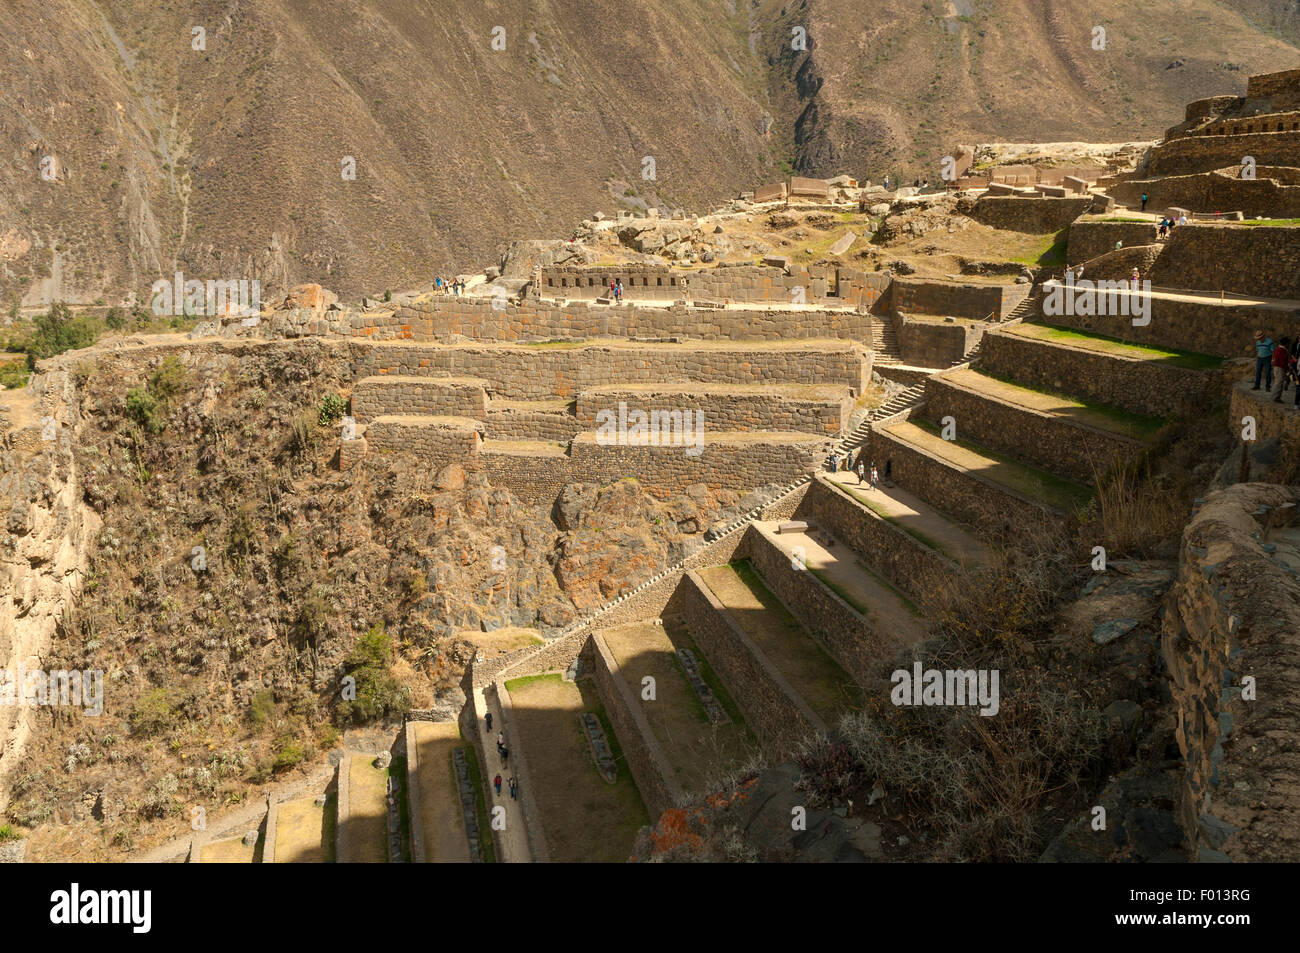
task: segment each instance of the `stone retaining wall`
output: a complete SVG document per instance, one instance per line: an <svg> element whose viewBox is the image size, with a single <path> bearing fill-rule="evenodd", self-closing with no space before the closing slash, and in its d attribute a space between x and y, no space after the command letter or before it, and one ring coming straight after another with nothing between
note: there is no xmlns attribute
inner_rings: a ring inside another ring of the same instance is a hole
<svg viewBox="0 0 1300 953"><path fill-rule="evenodd" d="M925 412L927 418L937 422L949 414L955 419L958 435L969 437L994 450L1003 452L1076 482L1092 484L1097 473L1105 473L1116 460L1130 459L1140 453L1143 447L1138 441L1073 420L1001 400L991 395L974 391L942 376L934 376L927 381Z"/></svg>
<svg viewBox="0 0 1300 953"><path fill-rule="evenodd" d="M515 408L496 409L488 407L486 439L497 440L524 440L566 443L574 438L584 427L574 415L564 412L532 411Z"/></svg>
<svg viewBox="0 0 1300 953"><path fill-rule="evenodd" d="M480 432L472 427L468 420L462 425L441 422L432 418L427 421L386 419L372 422L366 426L365 437L369 453L405 453L415 457L433 469L454 462L471 462L477 458L481 441Z"/></svg>
<svg viewBox="0 0 1300 953"><path fill-rule="evenodd" d="M1029 531L1046 523L1064 525L1064 514L1057 514L1035 501L1008 488L984 479L974 472L957 470L922 448L907 443L873 425L870 438L871 453L878 459L893 459L892 474L897 484L959 520L968 523L987 537L996 538L1009 532Z"/></svg>
<svg viewBox="0 0 1300 953"><path fill-rule="evenodd" d="M618 664L599 632L594 632L590 638L593 676L597 691L609 718L626 763L652 819L657 819L666 809L677 806L683 799L683 792L675 772L658 742L636 696L621 677Z"/></svg>
<svg viewBox="0 0 1300 953"><path fill-rule="evenodd" d="M997 229L1039 234L1057 232L1091 209L1093 202L1092 196L1076 197L1034 197L984 195L978 199L969 215L978 222Z"/></svg>
<svg viewBox="0 0 1300 953"><path fill-rule="evenodd" d="M895 278L891 288L890 306L893 311L914 314L961 317L982 320L988 319L991 313L1000 319L1011 313L1030 294L1032 287L1029 283L993 284L906 278Z"/></svg>
<svg viewBox="0 0 1300 953"><path fill-rule="evenodd" d="M1118 240L1125 247L1152 245L1158 241L1158 226L1154 223L1091 221L1080 221L1072 224L1069 231L1067 261L1071 264L1079 264L1113 251ZM1085 278L1089 273L1085 269Z"/></svg>
<svg viewBox="0 0 1300 953"><path fill-rule="evenodd" d="M719 431L781 431L814 433L833 436L846 428L853 405L853 399L846 388L839 398L804 398L746 391L727 393L709 389L649 391L645 390L622 390L612 387L587 390L580 394L577 402L576 417L583 429L597 429L597 413L608 409L617 416L620 402L625 403L629 411L699 411L708 429Z"/></svg>
<svg viewBox="0 0 1300 953"><path fill-rule="evenodd" d="M900 528L819 478L812 482L795 514L796 518L824 527L882 575L918 604L934 590L934 580L962 571L961 567L945 558Z"/></svg>
<svg viewBox="0 0 1300 953"><path fill-rule="evenodd" d="M680 617L710 665L722 680L769 757L776 761L789 760L813 731L826 732L826 727L807 706L779 672L774 668L693 570L687 573L666 611Z"/></svg>
<svg viewBox="0 0 1300 953"><path fill-rule="evenodd" d="M977 345L987 328L997 326L992 323L973 324L958 322L946 322L917 319L905 314L900 314L897 320L897 340L900 353L904 361L911 365L935 368L946 368L964 360L966 354Z"/></svg>
<svg viewBox="0 0 1300 953"><path fill-rule="evenodd" d="M1245 134L1230 136L1196 136L1167 141L1153 148L1145 173L1152 176L1182 175L1208 171L1229 166L1239 166L1244 156L1253 156L1258 165L1292 166L1300 152L1300 132L1281 132Z"/></svg>
<svg viewBox="0 0 1300 953"><path fill-rule="evenodd" d="M1294 741L1300 730L1295 701L1300 694L1300 581L1272 551L1284 545L1294 554L1296 531L1284 508L1300 503L1300 488L1241 483L1208 496L1183 533L1178 576L1164 615L1162 645L1177 714L1176 736L1185 759L1185 778L1177 807L1197 860L1245 862L1294 861L1300 854L1300 769ZM1245 678L1255 679L1255 698L1242 697Z"/></svg>
<svg viewBox="0 0 1300 953"><path fill-rule="evenodd" d="M1285 446L1292 448L1300 447L1300 413L1295 409L1293 392L1288 392L1280 403L1275 403L1263 390L1256 392L1252 391L1253 375L1252 371L1250 379L1237 382L1231 387L1228 420L1230 429L1240 435L1243 417L1250 416L1256 420L1256 442L1262 442L1277 439Z"/></svg>
<svg viewBox="0 0 1300 953"><path fill-rule="evenodd" d="M351 334L373 340L446 341L456 336L482 342L509 343L606 338L658 338L679 337L709 340L867 339L870 334L870 316L855 309L802 309L794 310L688 307L684 306L660 307L599 305L576 302L563 305L530 299L496 308L490 299L443 298L406 305L391 315L379 313L354 316ZM812 304L814 295L809 291L807 301Z"/></svg>
<svg viewBox="0 0 1300 953"><path fill-rule="evenodd" d="M337 815L335 835L335 854L336 862L343 863L350 862L352 834L350 828L350 788L351 784L350 771L351 753L345 751L337 768L336 780L337 794Z"/></svg>
<svg viewBox="0 0 1300 953"><path fill-rule="evenodd" d="M383 415L426 415L462 417L484 420L487 416L487 398L483 383L450 379L435 379L427 377L389 377L362 379L356 383L352 396L352 413L358 422L366 422Z"/></svg>
<svg viewBox="0 0 1300 953"><path fill-rule="evenodd" d="M1090 332L1139 344L1229 358L1253 355L1253 332L1261 328L1277 336L1294 333L1300 326L1300 316L1287 311L1232 304L1229 298L1225 303L1188 301L1153 297L1150 301L1149 324L1133 325L1134 316L1121 314L1093 315L1065 314L1041 315L1045 323Z"/></svg>
<svg viewBox="0 0 1300 953"><path fill-rule="evenodd" d="M1145 191L1149 197L1148 209L1159 213L1171 207L1183 208L1196 212L1241 212L1247 217L1263 216L1277 218L1300 217L1300 187L1280 183L1269 176L1266 170L1260 168L1255 179L1249 180L1216 172L1209 172L1121 183L1110 191L1119 202L1133 206L1140 204L1140 196Z"/></svg>
<svg viewBox="0 0 1300 953"><path fill-rule="evenodd" d="M845 385L863 393L871 375L871 352L860 345L846 342L842 345L801 348L750 347L628 346L615 347L596 345L556 348L508 347L442 347L434 345L353 344L352 375L357 378L379 375L476 377L488 380L494 396L513 400L540 400L553 397L575 397L583 390L613 382L630 383L697 382L719 384L787 383Z"/></svg>
<svg viewBox="0 0 1300 953"><path fill-rule="evenodd" d="M1300 299L1300 226L1253 226L1193 223L1173 230L1149 277L1154 285L1179 288L1189 287L1287 299ZM1300 134L1296 135L1292 162L1300 155ZM1217 349L1206 353L1223 353ZM1186 344L1187 349L1199 349Z"/></svg>
<svg viewBox="0 0 1300 953"><path fill-rule="evenodd" d="M839 665L862 687L869 690L878 687L881 679L880 666L890 653L883 635L874 631L869 621L817 578L810 569L794 570L790 557L757 528L752 526L747 530L749 559L769 589Z"/></svg>
<svg viewBox="0 0 1300 953"><path fill-rule="evenodd" d="M1029 338L1006 332L993 332L985 336L980 358L980 369L1019 381L1026 386L1073 394L1081 399L1107 404L1137 413L1155 416L1177 415L1206 407L1227 388L1223 372L1191 370L1157 362L1100 353L1084 348Z"/></svg>

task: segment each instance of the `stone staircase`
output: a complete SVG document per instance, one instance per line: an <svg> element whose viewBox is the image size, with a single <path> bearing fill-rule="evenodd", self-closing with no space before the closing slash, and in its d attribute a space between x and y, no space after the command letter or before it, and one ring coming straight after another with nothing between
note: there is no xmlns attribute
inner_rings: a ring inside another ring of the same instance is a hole
<svg viewBox="0 0 1300 953"><path fill-rule="evenodd" d="M895 394L883 404L866 415L851 429L835 443L832 451L841 455L860 446L869 434L872 423L892 416L914 407L923 399L926 387L924 383L917 383L906 387Z"/></svg>
<svg viewBox="0 0 1300 953"><path fill-rule="evenodd" d="M905 363L902 358L895 327L892 318L888 316L879 316L872 321L871 330L871 347L873 351L873 361L875 365L891 366Z"/></svg>

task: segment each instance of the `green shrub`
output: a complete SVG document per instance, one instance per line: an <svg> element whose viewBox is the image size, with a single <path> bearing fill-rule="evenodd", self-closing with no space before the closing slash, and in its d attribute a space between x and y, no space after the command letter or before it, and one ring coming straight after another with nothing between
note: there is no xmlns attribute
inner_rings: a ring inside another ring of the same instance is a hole
<svg viewBox="0 0 1300 953"><path fill-rule="evenodd" d="M25 386L30 377L31 371L25 362L17 361L10 361L0 364L0 386L9 389L17 389Z"/></svg>
<svg viewBox="0 0 1300 953"><path fill-rule="evenodd" d="M85 316L74 317L66 304L56 302L46 314L37 316L33 322L33 333L26 347L30 366L34 367L36 360L48 358L72 349L89 346L94 343L96 332L94 323Z"/></svg>
<svg viewBox="0 0 1300 953"><path fill-rule="evenodd" d="M279 773L290 769L301 763L307 755L305 749L298 741L291 739L282 739L277 746L273 758L271 768L274 773Z"/></svg>
<svg viewBox="0 0 1300 953"><path fill-rule="evenodd" d="M20 836L13 828L10 824L0 825L0 843L12 840L18 839Z"/></svg>
<svg viewBox="0 0 1300 953"><path fill-rule="evenodd" d="M251 700L248 717L252 728L261 729L270 722L276 710L273 692L269 688L256 693Z"/></svg>
<svg viewBox="0 0 1300 953"><path fill-rule="evenodd" d="M156 688L141 696L128 717L128 723L133 734L144 736L154 736L169 730L174 725L177 715L173 705L170 693L164 688Z"/></svg>
<svg viewBox="0 0 1300 953"><path fill-rule="evenodd" d="M317 420L321 426L329 426L340 420L343 416L346 408L344 400L338 395L333 393L329 393L324 396Z"/></svg>
<svg viewBox="0 0 1300 953"><path fill-rule="evenodd" d="M127 318L125 313L120 307L112 307L108 311L104 319L105 325L112 330L120 330L126 326L127 322Z"/></svg>
<svg viewBox="0 0 1300 953"><path fill-rule="evenodd" d="M169 402L186 388L188 381L188 373L178 357L171 355L164 359L150 375L148 386L149 392L159 401L163 403Z"/></svg>
<svg viewBox="0 0 1300 953"><path fill-rule="evenodd" d="M401 685L391 671L393 648L391 641L381 624L373 627L359 639L344 663L345 674L354 680L355 698L348 698L346 693L339 707L340 719L358 724L376 720L386 715L404 714L410 707L409 691Z"/></svg>
<svg viewBox="0 0 1300 953"><path fill-rule="evenodd" d="M128 417L133 420L149 433L156 434L161 432L166 427L158 401L144 388L133 388L127 391L125 402L125 410Z"/></svg>

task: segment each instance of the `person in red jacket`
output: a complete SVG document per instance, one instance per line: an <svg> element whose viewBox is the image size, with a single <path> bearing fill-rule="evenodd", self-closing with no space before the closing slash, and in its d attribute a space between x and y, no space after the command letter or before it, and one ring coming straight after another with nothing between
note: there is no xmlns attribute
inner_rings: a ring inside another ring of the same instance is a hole
<svg viewBox="0 0 1300 953"><path fill-rule="evenodd" d="M1274 349L1271 362L1277 382L1277 391L1273 402L1281 402L1287 374L1291 361L1289 349L1290 339L1284 335Z"/></svg>

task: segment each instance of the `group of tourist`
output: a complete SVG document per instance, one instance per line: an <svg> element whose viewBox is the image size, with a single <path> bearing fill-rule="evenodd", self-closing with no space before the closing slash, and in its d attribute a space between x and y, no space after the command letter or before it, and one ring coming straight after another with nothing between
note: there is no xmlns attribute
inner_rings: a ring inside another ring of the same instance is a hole
<svg viewBox="0 0 1300 953"><path fill-rule="evenodd" d="M623 294L623 285L621 279L616 278L611 280L609 288L610 297L617 303L621 302Z"/></svg>
<svg viewBox="0 0 1300 953"><path fill-rule="evenodd" d="M1163 216L1160 221L1158 227L1158 237L1162 240L1166 239L1170 234L1175 225L1186 225L1188 221L1185 215L1180 215L1176 222L1171 216Z"/></svg>
<svg viewBox="0 0 1300 953"><path fill-rule="evenodd" d="M1256 359L1255 379L1252 390L1261 390L1261 382L1266 391L1273 392L1275 377L1277 386L1273 401L1280 403L1288 386L1295 385L1293 406L1300 407L1300 334L1294 339L1284 336L1276 343L1261 330L1256 330L1254 346Z"/></svg>
<svg viewBox="0 0 1300 953"><path fill-rule="evenodd" d="M866 450L862 449L858 454L855 461L851 452L847 452L843 459L845 471L856 475L859 486L869 482L870 488L879 488L880 474L876 464L873 460L868 464L866 460ZM831 473L839 472L841 460L838 451L833 451L829 459ZM885 467L885 479L889 481L892 471L892 460L887 460Z"/></svg>
<svg viewBox="0 0 1300 953"><path fill-rule="evenodd" d="M461 296L465 290L466 284L461 278L449 279L440 276L435 278L435 290L439 293L446 293Z"/></svg>
<svg viewBox="0 0 1300 953"><path fill-rule="evenodd" d="M508 790L512 800L517 800L518 784L517 780L514 776L510 776L507 782ZM494 779L494 785L497 796L501 794L503 782L502 775L498 772Z"/></svg>

